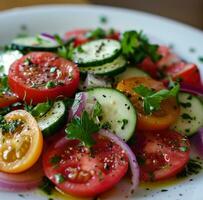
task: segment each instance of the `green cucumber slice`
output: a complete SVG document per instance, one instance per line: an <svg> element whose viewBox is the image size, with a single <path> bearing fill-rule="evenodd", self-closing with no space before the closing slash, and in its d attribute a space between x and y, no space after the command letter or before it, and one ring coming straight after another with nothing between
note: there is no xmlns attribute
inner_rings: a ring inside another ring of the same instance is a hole
<svg viewBox="0 0 203 200"><path fill-rule="evenodd" d="M76 48L73 52L73 61L79 65L84 67L87 66L97 66L105 64L112 61L120 55L121 51L121 45L118 41L110 39L101 39L97 40L91 41L80 46Z"/></svg>
<svg viewBox="0 0 203 200"><path fill-rule="evenodd" d="M125 67L127 62L123 56L119 56L119 57L113 60L112 62L108 63L98 66L81 67L79 69L81 73L88 73L88 72L92 74L98 75L102 75L113 76L118 74L122 72L127 68Z"/></svg>
<svg viewBox="0 0 203 200"><path fill-rule="evenodd" d="M136 125L136 112L132 104L125 95L118 91L118 90L110 88L95 88L88 91L88 101L91 102L95 102L95 98L101 104L102 110L102 115L100 121L101 125L105 125L104 126L108 125L108 129L119 136L121 138L126 141L128 141L134 133Z"/></svg>
<svg viewBox="0 0 203 200"><path fill-rule="evenodd" d="M188 93L182 92L180 93L179 94L179 101L181 109L180 117L179 117L175 123L171 128L178 132L179 132L187 136L190 136L194 134L198 131L199 128L203 126L203 105L199 98L198 97Z"/></svg>
<svg viewBox="0 0 203 200"><path fill-rule="evenodd" d="M41 130L44 136L48 136L52 134L56 133L56 131L60 129L64 124L66 121L67 116L66 107L63 101L57 101L56 103L55 101L52 107L46 114L41 117L36 118L36 119Z"/></svg>

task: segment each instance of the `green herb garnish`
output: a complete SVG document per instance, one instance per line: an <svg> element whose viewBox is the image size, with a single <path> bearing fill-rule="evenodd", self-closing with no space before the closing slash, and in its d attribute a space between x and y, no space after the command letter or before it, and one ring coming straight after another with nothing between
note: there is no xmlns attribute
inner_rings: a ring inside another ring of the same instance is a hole
<svg viewBox="0 0 203 200"><path fill-rule="evenodd" d="M39 187L42 191L49 195L51 195L53 190L55 187L55 186L47 177L43 177L42 183Z"/></svg>
<svg viewBox="0 0 203 200"><path fill-rule="evenodd" d="M0 78L0 96L1 96L8 92L9 90L8 79L7 75L2 75Z"/></svg>
<svg viewBox="0 0 203 200"><path fill-rule="evenodd" d="M2 129L2 132L7 133L14 133L14 132L18 126L22 124L23 123L19 120L6 121L3 116L0 116L0 129Z"/></svg>
<svg viewBox="0 0 203 200"><path fill-rule="evenodd" d="M157 52L159 46L154 44L150 44L148 40L145 35L144 36L142 32L131 31L127 31L126 33L125 31L121 40L122 51L124 56L130 61L133 63L137 63L136 64L141 62L147 57L152 58L150 59L154 62L156 62L161 59L161 54L160 56Z"/></svg>
<svg viewBox="0 0 203 200"><path fill-rule="evenodd" d="M55 174L54 176L57 183L61 183L65 181L65 178L60 174Z"/></svg>
<svg viewBox="0 0 203 200"><path fill-rule="evenodd" d="M203 56L199 56L198 60L203 63Z"/></svg>
<svg viewBox="0 0 203 200"><path fill-rule="evenodd" d="M53 105L53 101L48 100L47 102L37 104L32 110L31 113L34 117L41 117L47 113L51 108Z"/></svg>
<svg viewBox="0 0 203 200"><path fill-rule="evenodd" d="M93 112L92 113L93 119L97 119L96 118L101 116L102 114L102 108L101 104L97 101L94 106L93 108Z"/></svg>
<svg viewBox="0 0 203 200"><path fill-rule="evenodd" d="M87 38L90 39L100 39L105 38L106 34L106 31L104 29L100 28L96 28L96 29L89 31L86 35Z"/></svg>
<svg viewBox="0 0 203 200"><path fill-rule="evenodd" d="M141 100L143 101L144 112L147 114L151 114L151 113L160 109L161 102L166 99L173 96L173 97L177 96L178 93L180 88L179 84L176 84L174 87L169 90L165 89L159 91L155 91L146 87L143 85L139 85L138 87L134 88L134 91L141 96Z"/></svg>
<svg viewBox="0 0 203 200"><path fill-rule="evenodd" d="M45 86L47 88L54 88L56 85L56 83L52 81L48 81Z"/></svg>
<svg viewBox="0 0 203 200"><path fill-rule="evenodd" d="M96 124L92 118L90 118L89 114L85 111L84 111L81 116L81 118L76 117L68 124L66 129L67 137L71 139L77 139L81 141L85 146L90 147L94 144L94 141L92 137L93 134L99 131L99 125Z"/></svg>
<svg viewBox="0 0 203 200"><path fill-rule="evenodd" d="M60 156L56 155L52 157L50 161L50 163L54 164L58 164L60 162L61 158Z"/></svg>

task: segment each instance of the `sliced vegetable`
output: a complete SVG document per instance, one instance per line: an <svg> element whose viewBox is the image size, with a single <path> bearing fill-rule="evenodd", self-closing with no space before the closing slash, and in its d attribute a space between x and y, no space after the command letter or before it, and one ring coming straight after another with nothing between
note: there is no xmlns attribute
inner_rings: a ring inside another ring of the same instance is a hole
<svg viewBox="0 0 203 200"><path fill-rule="evenodd" d="M125 79L135 77L149 77L149 74L148 74L142 70L139 69L135 67L127 67L125 71L121 73L116 76L115 75L115 80L117 83Z"/></svg>
<svg viewBox="0 0 203 200"><path fill-rule="evenodd" d="M48 136L52 134L56 133L56 131L63 127L64 123L65 123L67 118L67 114L66 107L63 101L56 101L51 108L50 107L47 113L41 116L36 117L37 122L44 136Z"/></svg>
<svg viewBox="0 0 203 200"><path fill-rule="evenodd" d="M177 120L172 126L171 128L185 135L190 136L196 133L199 129L199 128L203 126L203 105L199 98L189 93L185 93L181 92L178 97L179 98L180 110L180 115Z"/></svg>
<svg viewBox="0 0 203 200"><path fill-rule="evenodd" d="M118 183L126 173L128 169L128 158L124 150L116 143L112 140L99 134L94 134L94 138L95 144L91 148L91 152L86 146L80 145L80 141L76 140L71 140L64 138L57 140L50 146L43 156L43 167L46 175L56 186L58 188L65 193L67 193L75 196L86 197L94 197L105 191L111 189L114 185ZM55 163L51 162L55 157L59 157L58 162Z"/></svg>
<svg viewBox="0 0 203 200"><path fill-rule="evenodd" d="M136 112L133 106L129 100L123 94L118 91L114 89L106 88L95 88L93 89L88 91L88 98L86 106L87 111L88 109L88 103L95 102L95 100L98 101L101 106L102 110L102 114L99 118L101 126L105 127L126 141L130 139L130 137L134 134L136 123Z"/></svg>
<svg viewBox="0 0 203 200"><path fill-rule="evenodd" d="M178 133L170 130L164 130L162 131L151 131L138 132L136 133L135 144L132 145L132 148L137 158L140 168L140 172L141 180L146 181L156 181L166 179L174 176L180 172L185 166L189 160L190 148L189 140L185 137Z"/></svg>
<svg viewBox="0 0 203 200"><path fill-rule="evenodd" d="M139 168L135 155L127 144L120 138L114 134L106 130L103 129L99 131L99 134L110 139L111 140L121 147L125 152L128 157L131 171L132 175L131 180L131 186L129 188L129 194L132 195L136 190L138 186L139 182L140 171Z"/></svg>
<svg viewBox="0 0 203 200"><path fill-rule="evenodd" d="M102 75L111 76L116 75L124 71L125 71L126 67L125 67L127 62L124 58L123 56L119 56L119 57L113 60L112 62L108 63L98 66L81 67L79 69L81 73L91 73L97 75Z"/></svg>
<svg viewBox="0 0 203 200"><path fill-rule="evenodd" d="M84 82L80 84L79 88L82 90L85 90L97 87L112 87L112 80L111 82L110 78L98 76L94 75L90 73L88 73Z"/></svg>
<svg viewBox="0 0 203 200"><path fill-rule="evenodd" d="M38 35L34 37L28 36L30 37L23 37L15 38L11 43L11 48L14 50L18 50L23 52L34 51L54 51L60 46L56 40L52 38L48 37L46 37L43 35Z"/></svg>
<svg viewBox="0 0 203 200"><path fill-rule="evenodd" d="M13 173L19 173L25 171L34 165L39 158L42 151L43 144L43 140L41 132L35 119L27 112L23 110L16 110L9 113L3 118L1 119L0 126L1 126L0 133L1 134L0 139L0 171L4 172Z"/></svg>
<svg viewBox="0 0 203 200"><path fill-rule="evenodd" d="M38 187L42 181L43 175L44 177L44 171L43 173L42 167L41 158L35 165L23 173L15 174L0 172L0 190L2 191L15 192L26 191Z"/></svg>
<svg viewBox="0 0 203 200"><path fill-rule="evenodd" d="M0 75L4 74L8 75L9 69L12 63L23 56L23 55L20 51L16 50L12 51L13 50L8 50L10 51L2 52L0 54Z"/></svg>
<svg viewBox="0 0 203 200"><path fill-rule="evenodd" d="M201 127L198 131L196 135L192 138L192 142L193 142L195 147L200 155L203 157L203 127Z"/></svg>
<svg viewBox="0 0 203 200"><path fill-rule="evenodd" d="M203 87L199 86L201 87L191 85L189 84L184 83L180 83L181 89L181 91L191 93L195 95L197 95L201 97L202 95L203 97Z"/></svg>
<svg viewBox="0 0 203 200"><path fill-rule="evenodd" d="M165 90L165 88L162 82L156 81L155 80L148 77L135 77L133 78L126 79L118 83L117 88L119 90L129 97L129 98L133 104L137 111L138 119L137 124L137 128L140 130L162 130L167 128L172 124L175 122L179 115L180 109L178 105L175 97L171 97L165 100L160 103L160 101L161 97L155 97L153 102L151 98L150 97L150 101L153 105L154 106L160 106L159 110L155 111L150 115L145 113L144 106L145 104L148 105L148 100L144 105L143 98L134 91L134 88L139 87L144 88L144 93L146 92L146 95L150 95L154 92L161 91L166 91L167 94L169 90ZM148 93L148 90L145 91L144 87L145 88L148 88L150 92L151 91L153 90L153 92ZM151 106L147 106L147 109L151 110Z"/></svg>
<svg viewBox="0 0 203 200"><path fill-rule="evenodd" d="M17 94L21 100L25 100L28 104L32 103L35 104L49 100L55 99L59 96L72 96L76 90L79 84L79 72L77 66L73 63L63 58L59 58L56 54L48 52L33 52L24 56L12 64L9 73L9 83L11 90Z"/></svg>
<svg viewBox="0 0 203 200"><path fill-rule="evenodd" d="M97 66L105 64L112 61L120 55L121 51L121 46L119 42L115 40L107 39L98 39L100 40L91 41L80 46L75 49L73 53L73 61L79 65L80 66Z"/></svg>

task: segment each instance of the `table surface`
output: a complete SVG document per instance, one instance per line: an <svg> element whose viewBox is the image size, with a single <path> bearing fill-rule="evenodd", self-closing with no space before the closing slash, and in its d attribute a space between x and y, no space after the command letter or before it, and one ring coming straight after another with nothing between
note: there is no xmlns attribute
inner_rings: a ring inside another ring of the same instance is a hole
<svg viewBox="0 0 203 200"><path fill-rule="evenodd" d="M17 7L21 7L33 5L46 4L85 4L89 3L89 0L0 0L0 10L4 10Z"/></svg>

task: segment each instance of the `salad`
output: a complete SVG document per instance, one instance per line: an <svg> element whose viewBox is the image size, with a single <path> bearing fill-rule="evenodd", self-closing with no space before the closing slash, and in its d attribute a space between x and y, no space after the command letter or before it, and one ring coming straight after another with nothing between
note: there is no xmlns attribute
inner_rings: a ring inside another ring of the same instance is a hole
<svg viewBox="0 0 203 200"><path fill-rule="evenodd" d="M94 198L114 187L126 176L131 179L126 194L126 198L136 194L136 190L140 182L153 182L165 180L178 176L198 173L201 169L200 160L191 160L191 145L195 146L200 155L203 156L203 105L202 101L203 87L198 67L194 64L183 60L168 47L156 44L152 44L143 32L138 32L134 30L121 33L113 29L107 30L99 28L93 30L87 29L80 29L69 31L62 37L45 33L34 36L26 36L14 38L0 54L0 184L0 190L7 191L23 191L40 188L50 194L52 189L56 188L61 193L79 197L90 197Z"/></svg>

